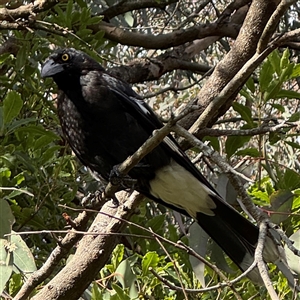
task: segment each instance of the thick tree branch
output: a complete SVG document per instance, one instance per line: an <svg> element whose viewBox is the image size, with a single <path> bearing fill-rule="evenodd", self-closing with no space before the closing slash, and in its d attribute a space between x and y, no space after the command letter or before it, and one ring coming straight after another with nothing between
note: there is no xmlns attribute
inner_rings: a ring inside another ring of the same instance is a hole
<svg viewBox="0 0 300 300"><path fill-rule="evenodd" d="M216 67L213 73L207 81L199 93L197 103L202 109L190 115L181 123L185 128L189 128L203 111L209 105L213 99L217 97L226 85L247 62L254 54L261 35L270 17L275 10L279 1L275 0L271 1L255 0L252 3L239 34L236 40L228 54L224 58ZM209 119L208 118L200 122L193 126L192 132L196 131L200 128L211 126L216 120L220 116L230 107L237 93L248 77L245 76L229 94L224 96L223 101L219 108L215 109Z"/></svg>
<svg viewBox="0 0 300 300"><path fill-rule="evenodd" d="M55 269L60 261L65 258L72 248L83 236L71 232L64 237L53 251L41 268L32 274L24 284L18 293L14 298L14 300L23 300L28 299L33 290L41 283L49 277ZM75 230L85 230L88 222L94 213L90 213L82 212L74 221L76 225Z"/></svg>
<svg viewBox="0 0 300 300"><path fill-rule="evenodd" d="M37 14L41 12L45 11L56 5L58 2L58 0L37 0L32 3L25 5L23 5L17 8L13 9L4 8L0 8L0 21L14 21L20 19L27 19L31 16L33 17Z"/></svg>
<svg viewBox="0 0 300 300"><path fill-rule="evenodd" d="M98 273L110 257L111 253L118 241L115 235L123 229L125 224L119 219L129 219L139 204L143 197L135 193L127 199L128 194L124 192L120 192L117 197L123 200L123 205L118 207L112 206L112 202L107 202L103 207L91 226L88 232L98 232L102 235L87 235L83 237L79 244L78 248L71 261L36 295L31 299L36 300L66 300L75 300L79 298L90 283L96 278ZM116 216L118 218L112 218L108 215Z"/></svg>
<svg viewBox="0 0 300 300"><path fill-rule="evenodd" d="M182 29L176 30L170 33L157 35L139 33L125 30L103 21L98 24L90 25L88 28L92 29L94 33L101 31L104 31L104 37L112 41L125 45L142 47L146 49L167 49L167 48L179 46L191 41L209 36L225 36L235 38L238 34L240 26L233 24L226 23L222 24L215 23L209 24L203 24L186 29Z"/></svg>
<svg viewBox="0 0 300 300"><path fill-rule="evenodd" d="M107 21L111 19L116 16L120 15L133 10L136 10L148 8L158 8L163 10L164 9L170 4L178 2L178 0L165 0L161 1L153 0L131 0L129 1L121 1L111 6L100 13L98 14L104 16L104 20Z"/></svg>

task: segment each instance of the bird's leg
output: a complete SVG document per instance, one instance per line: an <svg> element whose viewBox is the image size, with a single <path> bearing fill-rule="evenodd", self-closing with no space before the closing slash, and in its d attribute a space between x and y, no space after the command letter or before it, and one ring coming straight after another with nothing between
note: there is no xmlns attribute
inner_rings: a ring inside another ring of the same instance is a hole
<svg viewBox="0 0 300 300"><path fill-rule="evenodd" d="M126 189L131 188L129 189L133 190L135 185L137 182L137 180L133 178L132 178L128 175L121 175L118 169L119 165L114 165L113 168L110 173L109 180L111 183L113 185L123 187L121 188Z"/></svg>

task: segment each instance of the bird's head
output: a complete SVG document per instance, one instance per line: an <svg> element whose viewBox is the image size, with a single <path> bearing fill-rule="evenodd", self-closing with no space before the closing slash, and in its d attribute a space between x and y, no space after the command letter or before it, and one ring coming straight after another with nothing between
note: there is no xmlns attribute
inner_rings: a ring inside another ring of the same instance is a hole
<svg viewBox="0 0 300 300"><path fill-rule="evenodd" d="M43 78L48 77L53 77L54 79L63 78L67 79L67 77L80 76L84 70L94 69L98 69L103 70L100 64L86 54L78 50L71 48L62 49L58 50L51 54L45 62L43 66L41 71L41 75Z"/></svg>

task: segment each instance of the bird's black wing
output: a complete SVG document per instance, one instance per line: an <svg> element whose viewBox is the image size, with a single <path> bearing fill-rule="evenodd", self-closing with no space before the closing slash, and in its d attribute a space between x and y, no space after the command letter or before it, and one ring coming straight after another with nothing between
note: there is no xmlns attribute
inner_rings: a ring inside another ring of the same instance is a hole
<svg viewBox="0 0 300 300"><path fill-rule="evenodd" d="M214 215L209 215L200 211L189 212L205 230L221 247L243 271L252 263L255 247L258 237L258 229L223 200L212 186L204 177L189 159L172 136L170 135L164 139L160 146L167 152L169 156L201 182L215 206L212 210ZM156 129L161 128L163 125L158 118L153 112L149 106L136 95L132 94L131 89L129 96L126 92L130 87L123 83L119 85L110 86L110 88L117 96L122 103L125 111L132 115L149 135ZM145 195L174 209L187 214L184 204L186 199L181 199L182 205L179 207L175 204L167 202L163 199L157 198L154 193L143 191ZM202 199L194 200L201 202Z"/></svg>

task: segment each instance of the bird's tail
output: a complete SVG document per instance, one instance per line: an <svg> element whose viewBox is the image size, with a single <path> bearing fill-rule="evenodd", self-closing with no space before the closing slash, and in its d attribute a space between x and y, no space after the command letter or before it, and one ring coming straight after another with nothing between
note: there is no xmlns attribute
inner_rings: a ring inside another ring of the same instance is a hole
<svg viewBox="0 0 300 300"><path fill-rule="evenodd" d="M225 252L231 259L242 271L246 271L250 267L254 260L254 254L258 239L259 232L257 227L245 218L238 212L225 203L216 196L213 200L217 205L213 211L214 215L212 216L201 213L197 213L197 222ZM260 283L261 279L257 270L255 270L249 274L250 279L255 282Z"/></svg>

